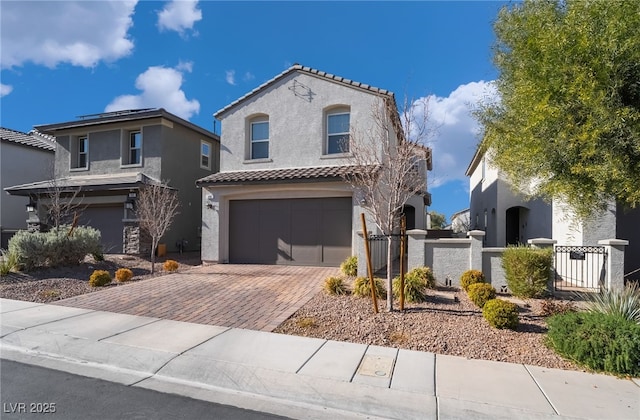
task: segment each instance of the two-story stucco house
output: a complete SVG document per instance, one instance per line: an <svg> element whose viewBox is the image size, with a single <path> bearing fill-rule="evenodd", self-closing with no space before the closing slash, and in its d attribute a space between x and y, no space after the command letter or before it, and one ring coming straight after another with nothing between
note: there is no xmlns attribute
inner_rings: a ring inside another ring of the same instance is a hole
<svg viewBox="0 0 640 420"><path fill-rule="evenodd" d="M0 128L0 184L1 189L20 183L39 181L49 179L53 170L54 160L55 138L42 134L35 130L25 133L5 128ZM25 210L30 200L25 197L13 196L0 192L0 248L6 249L10 237L17 231L25 228Z"/></svg>
<svg viewBox="0 0 640 420"><path fill-rule="evenodd" d="M221 171L196 182L202 187L203 213L203 235L202 258L204 262L215 262L337 266L347 257L353 254L362 211L357 195L342 177L354 168L350 163L349 135L354 128L363 131L373 126L372 108L385 101L393 104L393 111L397 115L394 97L391 92L296 64L219 111L214 116L222 122L221 147ZM425 227L426 217L424 197L416 195L405 208L411 227ZM376 228L370 222L368 229Z"/></svg>
<svg viewBox="0 0 640 420"><path fill-rule="evenodd" d="M219 136L162 109L142 109L106 113L86 116L74 121L36 126L39 131L55 137L57 142L54 179L5 188L10 194L30 197L36 210L29 217L29 223L48 225L48 210L52 188L56 188L67 199L77 192L75 202L80 224L95 227L101 232L104 251L108 253L145 253L148 245L141 237L135 214L135 202L139 188L148 183L165 182L177 191L181 207L169 231L162 240L170 252L185 243L187 250L198 250L200 245L201 197L195 181L219 170Z"/></svg>

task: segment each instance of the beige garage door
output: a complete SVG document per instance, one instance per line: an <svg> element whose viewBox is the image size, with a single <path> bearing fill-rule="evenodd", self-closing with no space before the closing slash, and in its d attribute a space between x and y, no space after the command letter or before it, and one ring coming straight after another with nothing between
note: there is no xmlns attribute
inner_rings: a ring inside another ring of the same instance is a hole
<svg viewBox="0 0 640 420"><path fill-rule="evenodd" d="M351 198L248 200L230 201L230 218L229 237L230 263L245 263L301 265L337 266L351 254L351 237L352 221Z"/></svg>

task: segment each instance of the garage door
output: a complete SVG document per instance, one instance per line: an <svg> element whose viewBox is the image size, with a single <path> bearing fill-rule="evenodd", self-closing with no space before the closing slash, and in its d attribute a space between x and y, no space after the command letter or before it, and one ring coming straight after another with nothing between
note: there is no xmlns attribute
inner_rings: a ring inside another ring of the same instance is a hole
<svg viewBox="0 0 640 420"><path fill-rule="evenodd" d="M282 264L287 265L314 265L337 266L351 254L351 237L352 221L351 198L252 200L236 200L230 202L230 217L229 238L230 262L236 263Z"/></svg>
<svg viewBox="0 0 640 420"><path fill-rule="evenodd" d="M123 204L115 206L91 206L84 209L79 219L79 224L93 227L101 232L102 245L105 253L123 253L123 219L124 213Z"/></svg>

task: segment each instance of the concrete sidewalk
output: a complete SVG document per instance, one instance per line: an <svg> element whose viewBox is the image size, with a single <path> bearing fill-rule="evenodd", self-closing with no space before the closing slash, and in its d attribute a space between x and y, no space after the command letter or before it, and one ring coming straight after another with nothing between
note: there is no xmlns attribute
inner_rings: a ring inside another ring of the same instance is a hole
<svg viewBox="0 0 640 420"><path fill-rule="evenodd" d="M283 335L266 332L198 324L85 309L0 299L0 357L135 386L301 419L367 418L402 419L569 419L640 419L640 380L624 380L609 376L447 356L390 348Z"/></svg>

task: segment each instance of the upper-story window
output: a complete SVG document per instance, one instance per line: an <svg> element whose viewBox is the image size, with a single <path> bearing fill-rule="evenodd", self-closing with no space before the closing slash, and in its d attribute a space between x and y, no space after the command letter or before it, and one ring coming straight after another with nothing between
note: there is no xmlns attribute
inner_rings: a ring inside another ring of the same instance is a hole
<svg viewBox="0 0 640 420"><path fill-rule="evenodd" d="M212 147L210 143L205 141L201 141L200 167L203 169L207 169L210 170L211 168L211 153Z"/></svg>
<svg viewBox="0 0 640 420"><path fill-rule="evenodd" d="M87 135L83 135L79 136L75 136L71 137L70 151L71 157L70 168L78 170L84 170L88 169L89 157L89 139Z"/></svg>
<svg viewBox="0 0 640 420"><path fill-rule="evenodd" d="M123 132L122 138L121 157L122 155L121 164L124 166L142 166L142 160L143 136L141 130L131 130Z"/></svg>
<svg viewBox="0 0 640 420"><path fill-rule="evenodd" d="M348 109L338 109L328 113L327 112L326 127L327 136L326 143L326 153L329 154L345 153L349 152L350 130L350 113Z"/></svg>
<svg viewBox="0 0 640 420"><path fill-rule="evenodd" d="M250 159L265 159L269 157L269 120L265 117L261 117L255 120L250 123Z"/></svg>

